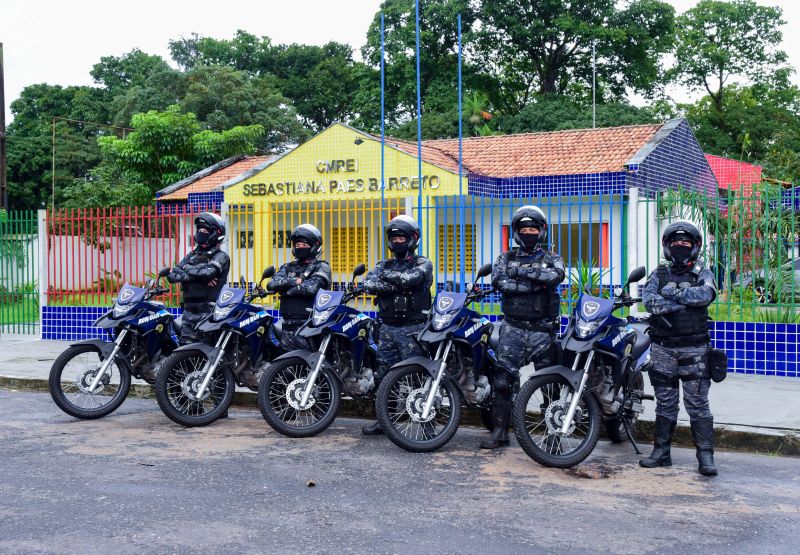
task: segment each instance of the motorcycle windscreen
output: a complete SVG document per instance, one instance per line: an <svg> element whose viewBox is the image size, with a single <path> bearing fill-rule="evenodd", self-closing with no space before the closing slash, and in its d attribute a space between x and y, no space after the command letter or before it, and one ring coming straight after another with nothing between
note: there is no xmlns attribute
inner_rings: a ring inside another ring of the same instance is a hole
<svg viewBox="0 0 800 555"><path fill-rule="evenodd" d="M340 305L343 297L344 291L333 291L320 289L317 294L314 303L314 310L321 311L328 310L332 307Z"/></svg>
<svg viewBox="0 0 800 555"><path fill-rule="evenodd" d="M434 305L434 311L439 314L447 314L459 311L465 304L467 296L467 293L445 292L440 292L436 297Z"/></svg>
<svg viewBox="0 0 800 555"><path fill-rule="evenodd" d="M127 283L125 283L117 296L116 302L120 305L128 305L135 304L142 301L146 290L143 288L133 286Z"/></svg>
<svg viewBox="0 0 800 555"><path fill-rule="evenodd" d="M233 288L225 286L220 293L216 302L217 306L222 308L236 304L241 303L245 294L245 289Z"/></svg>
<svg viewBox="0 0 800 555"><path fill-rule="evenodd" d="M585 294L580 297L578 304L578 313L581 319L588 322L606 318L612 314L614 306L613 300L590 296Z"/></svg>

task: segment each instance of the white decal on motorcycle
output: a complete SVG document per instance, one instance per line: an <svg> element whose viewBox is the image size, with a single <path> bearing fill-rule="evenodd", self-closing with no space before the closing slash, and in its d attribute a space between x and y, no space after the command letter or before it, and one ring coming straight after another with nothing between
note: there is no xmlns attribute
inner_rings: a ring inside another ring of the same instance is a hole
<svg viewBox="0 0 800 555"><path fill-rule="evenodd" d="M223 291L220 297L219 302L221 304L223 304L230 300L233 296L235 292L227 290Z"/></svg>
<svg viewBox="0 0 800 555"><path fill-rule="evenodd" d="M317 300L317 304L319 307L323 307L329 303L331 299L331 295L326 293L324 293L319 295Z"/></svg>
<svg viewBox="0 0 800 555"><path fill-rule="evenodd" d="M131 289L123 289L120 294L120 301L125 302L132 298L135 292Z"/></svg>
<svg viewBox="0 0 800 555"><path fill-rule="evenodd" d="M590 317L597 313L600 308L600 304L594 301L589 301L584 304L583 309L585 316Z"/></svg>
<svg viewBox="0 0 800 555"><path fill-rule="evenodd" d="M443 312L446 312L453 304L455 300L451 297L440 297L438 301L438 309Z"/></svg>
<svg viewBox="0 0 800 555"><path fill-rule="evenodd" d="M239 328L243 328L259 320L267 315L266 311L261 311L250 317L244 320L239 323Z"/></svg>

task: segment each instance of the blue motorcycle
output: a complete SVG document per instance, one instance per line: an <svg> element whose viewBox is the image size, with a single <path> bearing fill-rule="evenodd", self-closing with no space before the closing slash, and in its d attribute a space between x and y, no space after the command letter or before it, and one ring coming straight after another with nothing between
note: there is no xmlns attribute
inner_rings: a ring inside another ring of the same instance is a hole
<svg viewBox="0 0 800 555"><path fill-rule="evenodd" d="M158 280L149 279L145 287L136 287L126 283L119 292L112 308L94 322L94 326L108 331L109 340L91 339L74 343L57 358L50 371L49 380L50 393L56 405L69 415L83 419L94 419L104 417L118 408L128 395L132 376L153 383L153 368L178 347L177 335L179 328L163 303L152 299L170 291L158 282L169 273L169 268L159 271Z"/></svg>
<svg viewBox="0 0 800 555"><path fill-rule="evenodd" d="M611 299L595 297L586 292L582 294L572 314L567 328L560 341L560 351L565 364L539 369L522 387L514 402L513 419L516 437L524 451L537 462L548 467L568 468L576 465L588 457L596 446L603 420L609 436L614 442L622 442L626 436L637 449L631 433L639 416L643 411L643 401L654 398L645 393L642 372L648 370L651 365L649 354L650 342L646 324L630 322L613 314L617 310L642 301L631 297L625 292L629 284L640 281L645 275L644 266L634 269L623 287L617 289Z"/></svg>
<svg viewBox="0 0 800 555"><path fill-rule="evenodd" d="M259 386L258 402L262 415L269 425L280 433L289 437L311 437L323 431L335 420L342 394L355 399L371 399L375 384L373 371L376 367L377 347L373 341L374 321L364 313L346 304L363 292L353 282L343 291L320 290L316 295L310 319L297 331L297 336L306 340L315 350L295 350L276 358L262 376ZM353 280L366 272L365 266L361 264L354 269Z"/></svg>
<svg viewBox="0 0 800 555"><path fill-rule="evenodd" d="M450 441L459 427L463 403L480 408L486 425L491 421L491 384L494 374L496 359L494 350L497 346L498 330L489 320L469 307L471 303L480 300L493 291L471 285L466 293L443 291L437 295L429 319L417 336L417 340L427 349L432 357L413 357L396 364L382 381L376 396L376 411L381 427L392 442L404 449L414 452L429 452L440 448ZM476 280L491 274L492 266L488 264L478 270Z"/></svg>
<svg viewBox="0 0 800 555"><path fill-rule="evenodd" d="M195 328L209 337L218 336L214 346L199 342L178 347L163 363L158 372L155 387L157 401L164 414L174 422L189 427L208 425L225 415L232 401L236 385L250 387L239 378L243 371L257 372L279 354L284 352L280 345L281 326L262 306L251 304L253 300L271 295L260 286L274 274L274 266L264 270L261 280L252 293L246 295L246 283L241 279L239 288L225 287L221 290L212 313Z"/></svg>

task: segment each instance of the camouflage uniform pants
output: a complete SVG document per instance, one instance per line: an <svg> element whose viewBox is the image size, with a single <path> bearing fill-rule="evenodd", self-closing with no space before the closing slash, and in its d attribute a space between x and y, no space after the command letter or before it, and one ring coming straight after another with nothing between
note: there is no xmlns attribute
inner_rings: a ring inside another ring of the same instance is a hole
<svg viewBox="0 0 800 555"><path fill-rule="evenodd" d="M424 352L415 339L416 334L424 327L424 323L403 326L399 326L382 323L380 327L377 358L378 366L378 380L382 379L393 365L413 356L426 356Z"/></svg>
<svg viewBox="0 0 800 555"><path fill-rule="evenodd" d="M208 334L196 330L195 327L213 311L214 306L210 303L185 303L183 308L182 317L182 323L180 331L180 344L185 345L198 342L206 342Z"/></svg>
<svg viewBox="0 0 800 555"><path fill-rule="evenodd" d="M656 414L677 422L679 411L679 389L682 382L684 407L692 420L711 417L708 396L711 378L698 376L706 375L704 362L697 362L697 357L703 357L709 349L708 344L691 347L665 347L653 342L651 349L651 359L654 367L650 374L650 380L654 387L656 399Z"/></svg>
<svg viewBox="0 0 800 555"><path fill-rule="evenodd" d="M310 350L311 346L306 338L299 337L295 334L305 322L305 320L292 319L284 319L282 323L282 335L280 340L282 348L288 351L298 350L303 349Z"/></svg>
<svg viewBox="0 0 800 555"><path fill-rule="evenodd" d="M497 351L497 371L495 375L493 386L495 397L510 401L513 393L513 385L518 378L521 367L533 361L537 368L553 364L552 346L556 338L555 332L548 333L544 332L527 330L516 326L504 320L501 324L499 335L499 343Z"/></svg>

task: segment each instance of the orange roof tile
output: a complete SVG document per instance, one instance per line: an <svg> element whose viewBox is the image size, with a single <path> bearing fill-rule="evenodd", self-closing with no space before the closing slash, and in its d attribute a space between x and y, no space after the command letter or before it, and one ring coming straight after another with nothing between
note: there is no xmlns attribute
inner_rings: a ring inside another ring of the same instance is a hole
<svg viewBox="0 0 800 555"><path fill-rule="evenodd" d="M157 198L158 201L178 201L187 200L189 193L193 193L210 192L220 185L251 169L257 165L270 160L275 156L253 156L245 157L231 164L164 195Z"/></svg>
<svg viewBox="0 0 800 555"><path fill-rule="evenodd" d="M655 124L591 129L566 130L562 131L465 138L463 142L463 164L467 171L485 176L504 177L558 175L623 171L625 164L653 137L663 124ZM423 158L429 161L425 153L436 149L457 164L458 154L458 139L443 139L423 141Z"/></svg>

